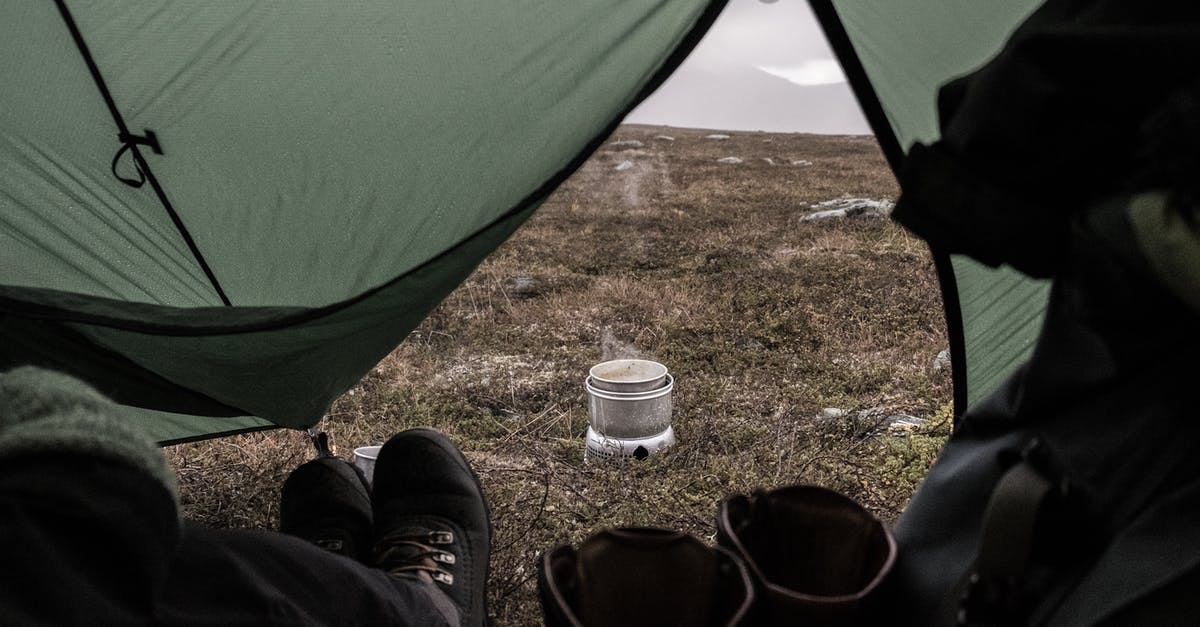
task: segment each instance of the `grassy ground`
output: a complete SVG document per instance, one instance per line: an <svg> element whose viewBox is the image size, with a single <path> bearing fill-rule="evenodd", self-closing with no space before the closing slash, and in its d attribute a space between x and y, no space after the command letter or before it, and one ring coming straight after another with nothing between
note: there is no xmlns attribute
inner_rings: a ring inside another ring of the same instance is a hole
<svg viewBox="0 0 1200 627"><path fill-rule="evenodd" d="M496 527L489 595L499 625L538 624L533 565L538 553L612 525L649 525L679 528L712 540L715 503L728 494L797 482L822 484L846 492L889 521L900 512L949 430L950 373L933 365L947 342L933 267L924 244L881 218L800 222L817 202L843 197L894 198L898 190L872 138L740 133L724 140L706 139L707 131L626 125L617 134L605 146L406 340L333 407L323 425L342 455L410 426L429 425L446 431L464 450L485 484ZM168 455L179 472L187 514L214 525L270 528L277 521L277 489L288 471L312 455L306 438L296 432L274 432L169 448ZM623 465L583 463L583 435L588 419L582 381L589 367L604 359L644 356L666 364L676 378L673 423L679 443L661 456ZM910 432L886 429L887 417L898 413L926 419ZM733 155L743 163L718 163Z"/></svg>

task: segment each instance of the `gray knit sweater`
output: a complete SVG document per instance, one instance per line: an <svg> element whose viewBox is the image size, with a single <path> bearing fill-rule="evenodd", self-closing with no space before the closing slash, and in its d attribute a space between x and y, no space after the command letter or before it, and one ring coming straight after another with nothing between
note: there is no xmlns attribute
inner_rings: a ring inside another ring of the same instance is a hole
<svg viewBox="0 0 1200 627"><path fill-rule="evenodd" d="M81 381L66 375L34 367L22 367L0 374L0 460L46 453L69 453L102 458L133 467L161 483L178 503L175 477L159 448L144 434L121 419L121 407Z"/></svg>

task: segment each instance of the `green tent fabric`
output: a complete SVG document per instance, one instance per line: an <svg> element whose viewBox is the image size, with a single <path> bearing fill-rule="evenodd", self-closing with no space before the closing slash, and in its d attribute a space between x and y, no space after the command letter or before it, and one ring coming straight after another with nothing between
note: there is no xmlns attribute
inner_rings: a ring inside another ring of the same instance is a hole
<svg viewBox="0 0 1200 627"><path fill-rule="evenodd" d="M893 169L901 170L906 151L915 142L931 142L939 138L936 98L940 85L977 67L997 53L1007 38L1041 2L1037 0L981 3L964 0L937 2L922 0L876 3L841 0L810 0L849 77L856 94ZM955 381L955 408L958 415L988 396L1030 355L1041 327L1048 294L1048 282L1031 279L1007 267L992 268L963 256L948 256L934 249L943 291Z"/></svg>
<svg viewBox="0 0 1200 627"><path fill-rule="evenodd" d="M725 4L705 0L488 3L450 1L427 3L234 0L214 3L170 1L45 2L21 1L0 3L0 212L0 369L31 363L71 372L132 408L132 419L163 443L278 426L306 428L396 344L536 207L684 57Z"/></svg>

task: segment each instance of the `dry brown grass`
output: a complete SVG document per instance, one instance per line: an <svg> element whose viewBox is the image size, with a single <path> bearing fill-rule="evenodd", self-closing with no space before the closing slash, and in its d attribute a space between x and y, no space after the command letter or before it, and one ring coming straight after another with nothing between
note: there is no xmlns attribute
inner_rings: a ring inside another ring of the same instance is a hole
<svg viewBox="0 0 1200 627"><path fill-rule="evenodd" d="M537 553L615 524L677 527L711 540L715 503L730 493L799 481L840 488L888 520L900 512L948 429L949 375L932 368L936 354L946 346L940 301L925 245L884 220L799 221L813 203L844 196L892 199L898 190L872 138L740 133L725 141L703 139L710 131L626 126L612 138L640 140L643 147L603 147L516 236L493 255L398 348L333 407L323 425L344 452L411 426L434 425L458 441L484 481L496 526L489 597L498 625L538 623L533 567ZM662 456L625 466L583 463L583 434L588 418L581 382L590 364L635 353L666 363L677 378L673 423L680 441ZM270 433L176 447L168 452L180 475L188 515L218 525L270 527L277 518L276 490L288 471L310 455L306 439L297 433ZM877 420L897 412L929 419L927 426L905 436L881 433ZM851 409L846 419L818 420L823 407ZM745 160L736 166L716 162L727 155ZM535 281L537 290L521 290L522 276Z"/></svg>

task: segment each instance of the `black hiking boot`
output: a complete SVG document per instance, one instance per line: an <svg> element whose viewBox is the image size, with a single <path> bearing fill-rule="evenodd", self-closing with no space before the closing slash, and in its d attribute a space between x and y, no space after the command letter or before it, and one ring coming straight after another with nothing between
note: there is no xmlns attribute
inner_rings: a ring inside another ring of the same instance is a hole
<svg viewBox="0 0 1200 627"><path fill-rule="evenodd" d="M309 541L331 552L365 562L369 555L373 528L371 502L365 482L356 469L345 461L331 457L321 457L303 464L290 474L282 487L280 499L280 531Z"/></svg>
<svg viewBox="0 0 1200 627"><path fill-rule="evenodd" d="M486 592L491 536L490 518L482 489L462 454L447 437L431 429L419 428L405 431L393 437L383 446L376 461L373 492L375 527L374 565L396 576L431 581L448 596L458 609L463 626L485 625L487 620Z"/></svg>
<svg viewBox="0 0 1200 627"><path fill-rule="evenodd" d="M896 544L888 528L854 501L834 491L814 486L792 486L770 491L756 491L752 496L736 495L718 504L717 542L737 554L747 565L755 582L759 601L755 609L755 625L810 625L823 627L869 625L881 622L873 611L879 600L878 588L892 567L896 557Z"/></svg>
<svg viewBox="0 0 1200 627"><path fill-rule="evenodd" d="M638 625L660 625L717 627L722 626L747 625L753 600L753 587L748 571L732 553L719 547L709 547L690 535L661 529L626 528L605 530L586 539L576 551L570 546L562 546L542 556L539 566L538 584L546 625L550 627L632 627Z"/></svg>

